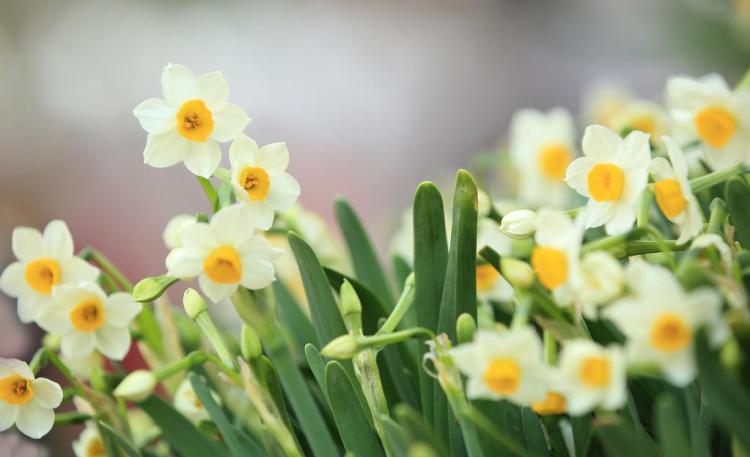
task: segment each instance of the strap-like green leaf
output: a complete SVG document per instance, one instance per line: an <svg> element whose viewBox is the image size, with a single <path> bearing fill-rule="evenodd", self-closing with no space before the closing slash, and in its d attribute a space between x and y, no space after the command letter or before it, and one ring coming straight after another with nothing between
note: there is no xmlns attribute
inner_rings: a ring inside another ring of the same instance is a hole
<svg viewBox="0 0 750 457"><path fill-rule="evenodd" d="M344 280L347 280L354 288L361 302L362 310L363 330L365 334L373 334L377 331L379 319L387 317L388 312L385 306L375 294L366 286L357 280L330 268L324 267L325 273L331 286L335 290L340 290Z"/></svg>
<svg viewBox="0 0 750 457"><path fill-rule="evenodd" d="M108 424L102 421L98 421L98 428L129 457L142 457L140 453L128 440L123 437Z"/></svg>
<svg viewBox="0 0 750 457"><path fill-rule="evenodd" d="M236 435L235 430L230 423L224 413L211 394L209 388L202 377L195 373L189 373L188 378L196 395L203 405L222 436L230 451L236 457L242 457L244 453L239 437Z"/></svg>
<svg viewBox="0 0 750 457"><path fill-rule="evenodd" d="M277 306L277 314L280 322L288 331L289 336L294 340L296 353L300 355L304 352L304 345L317 341L315 330L308 316L303 312L298 303L289 291L282 281L275 281L273 285Z"/></svg>
<svg viewBox="0 0 750 457"><path fill-rule="evenodd" d="M531 454L539 456L544 456L549 454L547 445L543 430L538 416L528 407L523 407L521 410L521 416L524 438L527 448Z"/></svg>
<svg viewBox="0 0 750 457"><path fill-rule="evenodd" d="M687 425L684 420L685 416L680 403L677 399L674 394L666 393L659 397L656 403L655 414L657 434L662 450L663 457L685 457L692 455L690 441L687 429Z"/></svg>
<svg viewBox="0 0 750 457"><path fill-rule="evenodd" d="M595 434L603 447L607 456L616 457L659 457L658 449L650 438L632 427L628 424L609 424L605 425L600 425L595 428Z"/></svg>
<svg viewBox="0 0 750 457"><path fill-rule="evenodd" d="M725 198L729 215L735 227L735 237L741 244L744 248L750 248L750 188L744 180L740 177L735 177L726 182L725 193Z"/></svg>

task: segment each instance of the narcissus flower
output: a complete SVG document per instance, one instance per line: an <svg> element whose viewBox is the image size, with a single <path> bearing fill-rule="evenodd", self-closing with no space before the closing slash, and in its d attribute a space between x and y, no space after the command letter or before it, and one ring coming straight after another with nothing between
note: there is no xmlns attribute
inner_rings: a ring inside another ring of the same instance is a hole
<svg viewBox="0 0 750 457"><path fill-rule="evenodd" d="M163 240L166 246L170 249L174 249L180 247L182 242L182 230L189 225L196 223L196 219L195 215L185 214L178 214L168 221L163 233Z"/></svg>
<svg viewBox="0 0 750 457"><path fill-rule="evenodd" d="M732 91L722 77L717 74L710 74L696 79L683 76L672 77L668 80L666 90L666 102L674 121L675 134L678 138L687 140L698 139L703 143L706 162L714 169L723 168L739 163L750 164L750 91L744 90Z"/></svg>
<svg viewBox="0 0 750 457"><path fill-rule="evenodd" d="M290 208L296 201L300 193L299 183L290 175L285 172L289 161L289 155L285 143L275 143L259 147L255 141L246 135L242 134L235 139L230 148L229 153L231 168L232 187L237 200L247 202L253 218L260 229L266 230L270 228L273 222L275 211L281 211Z"/></svg>
<svg viewBox="0 0 750 457"><path fill-rule="evenodd" d="M628 132L637 130L649 134L651 141L657 142L666 131L668 126L668 118L667 114L661 106L649 100L635 99L628 102L618 110L611 120L613 130L621 134L630 133Z"/></svg>
<svg viewBox="0 0 750 457"><path fill-rule="evenodd" d="M531 405L531 409L536 413L540 415L553 415L564 414L567 410L567 404L564 396L557 392L553 391L548 391L544 400L535 402Z"/></svg>
<svg viewBox="0 0 750 457"><path fill-rule="evenodd" d="M103 442L96 426L92 423L88 422L84 430L82 431L77 440L74 441L72 445L73 450L76 457L105 457L107 454Z"/></svg>
<svg viewBox="0 0 750 457"><path fill-rule="evenodd" d="M584 414L599 406L609 410L617 409L624 405L626 398L626 360L622 351L618 346L603 347L589 340L578 339L565 342L559 360L557 381L555 385L566 398L568 412L572 415L579 415Z"/></svg>
<svg viewBox="0 0 750 457"><path fill-rule="evenodd" d="M518 404L527 406L544 399L547 391L548 370L542 361L542 346L538 335L529 327L502 332L479 330L471 343L463 344L451 349L450 353L457 367L468 377L467 386L467 394L468 398L499 399L508 399Z"/></svg>
<svg viewBox="0 0 750 457"><path fill-rule="evenodd" d="M217 302L230 296L241 285L250 289L261 289L271 284L275 278L273 262L282 252L275 248L264 238L256 234L256 227L250 212L245 204L238 203L222 209L214 215L209 223L197 223L184 229L182 233L182 246L171 251L166 260L166 265L169 275L185 279L198 277L201 289L212 301Z"/></svg>
<svg viewBox="0 0 750 457"><path fill-rule="evenodd" d="M582 143L584 156L573 161L567 169L565 181L580 194L589 198L585 211L585 223L587 228L596 227L604 225L607 233L611 235L620 234L629 230L635 221L639 197L647 184L650 149L648 135L639 131L630 132L624 140L612 130L598 125L587 126Z"/></svg>
<svg viewBox="0 0 750 457"><path fill-rule="evenodd" d="M583 120L585 124L598 124L613 128L615 127L613 121L621 110L633 99L633 94L627 87L612 81L600 81L587 89L583 97L582 104Z"/></svg>
<svg viewBox="0 0 750 457"><path fill-rule="evenodd" d="M511 126L510 152L513 162L520 174L519 199L534 207L545 206L560 208L566 205L569 194L563 183L566 168L575 157L574 143L575 139L575 130L572 118L566 110L557 108L546 113L531 109L525 109L515 114Z"/></svg>
<svg viewBox="0 0 750 457"><path fill-rule="evenodd" d="M175 409L194 423L211 419L204 406L197 396L189 380L185 378L176 391L174 398L174 403ZM218 395L211 391L212 396L217 403L221 403Z"/></svg>
<svg viewBox="0 0 750 457"><path fill-rule="evenodd" d="M232 141L246 126L251 120L242 109L228 102L228 88L222 73L217 71L207 73L197 77L187 68L181 65L169 64L163 70L161 82L163 99L151 98L138 105L133 112L148 135L147 142L144 152L144 160L146 164L159 168L169 167L182 161L193 174L209 178L219 165L221 160L221 150L218 143Z"/></svg>
<svg viewBox="0 0 750 457"><path fill-rule="evenodd" d="M685 243L699 234L703 224L703 217L697 201L691 190L688 178L688 169L683 152L677 144L671 138L664 136L662 139L666 146L670 162L663 158L653 158L651 165L651 173L654 179L653 189L656 201L661 211L669 220L677 225L679 229L679 236L677 243Z"/></svg>
<svg viewBox="0 0 750 457"><path fill-rule="evenodd" d="M133 301L132 297L129 293L117 292L109 296L95 283L57 285L53 290L54 306L49 306L39 318L39 325L47 331L61 337L61 352L66 357L86 357L96 350L112 360L122 360L131 346L130 323L141 311L142 305Z"/></svg>
<svg viewBox="0 0 750 457"><path fill-rule="evenodd" d="M605 310L605 316L614 322L627 338L627 351L631 363L653 365L661 369L667 380L678 386L686 386L696 377L696 367L693 351L695 333L703 326L708 327L710 339L714 344L724 340L728 334L728 330L720 315L721 299L717 291L705 288L686 292L671 272L662 266L640 262L632 262L627 269L627 281L632 294L615 302Z"/></svg>
<svg viewBox="0 0 750 457"><path fill-rule="evenodd" d="M478 264L476 268L476 287L478 296L488 300L508 301L512 299L513 295L513 288L492 265L485 263L483 264ZM496 222L487 218L481 218L478 224L477 249L481 249L487 245L503 256L510 255L512 248L512 241L508 238L500 231Z"/></svg>
<svg viewBox="0 0 750 457"><path fill-rule="evenodd" d="M625 274L623 266L609 253L605 251L595 251L585 255L579 265L576 287L577 296L581 306L581 312L587 319L595 319L597 307L608 303L621 295L625 287Z"/></svg>
<svg viewBox="0 0 750 457"><path fill-rule="evenodd" d="M0 288L7 295L18 298L18 314L21 321L27 323L38 319L43 310L52 303L52 289L56 285L96 280L100 270L74 255L73 239L64 221L54 220L47 225L43 234L35 229L27 227L18 227L13 230L12 239L12 250L18 260L7 267L0 278Z"/></svg>
<svg viewBox="0 0 750 457"><path fill-rule="evenodd" d="M62 390L58 384L46 378L36 378L27 364L19 360L0 358L0 432L8 429L15 423L16 427L24 434L32 438L38 439L47 434L52 427L54 420L54 408L58 407L63 399Z"/></svg>
<svg viewBox="0 0 750 457"><path fill-rule="evenodd" d="M536 219L535 246L531 256L531 265L541 284L552 292L558 304L563 305L569 304L572 300L574 277L577 273L579 254L582 236L580 221L573 221L561 211L547 209L540 210Z"/></svg>

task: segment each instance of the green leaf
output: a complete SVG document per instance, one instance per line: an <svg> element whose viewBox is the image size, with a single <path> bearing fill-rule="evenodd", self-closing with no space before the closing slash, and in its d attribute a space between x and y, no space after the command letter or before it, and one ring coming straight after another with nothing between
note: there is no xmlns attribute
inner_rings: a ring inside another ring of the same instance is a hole
<svg viewBox="0 0 750 457"><path fill-rule="evenodd" d="M524 439L527 447L531 454L542 456L549 454L544 433L538 416L528 407L523 407L521 410L521 416Z"/></svg>
<svg viewBox="0 0 750 457"><path fill-rule="evenodd" d="M169 444L172 449L182 457L201 457L217 455L226 455L227 450L219 444L210 440L204 435L187 419L175 410L161 398L153 395L138 405L143 411L147 413L160 429L164 438Z"/></svg>
<svg viewBox="0 0 750 457"><path fill-rule="evenodd" d="M282 281L274 281L273 286L277 304L277 314L280 322L288 331L295 344L295 349L299 355L303 354L305 345L317 341L315 330L309 318L302 310L298 303L289 291Z"/></svg>
<svg viewBox="0 0 750 457"><path fill-rule="evenodd" d="M163 276L149 277L145 278L138 282L134 287L132 295L134 300L141 303L151 302L159 298L168 288L180 279L166 275L162 275Z"/></svg>
<svg viewBox="0 0 750 457"><path fill-rule="evenodd" d="M164 356L164 349L162 340L161 329L150 304L144 304L142 309L136 318L137 327L141 334L143 339L151 350L159 356Z"/></svg>
<svg viewBox="0 0 750 457"><path fill-rule="evenodd" d="M259 358L253 361L253 367L257 374L259 379L270 394L278 408L286 425L289 430L293 430L291 419L289 415L283 391L277 374L270 360L265 355L261 355Z"/></svg>
<svg viewBox="0 0 750 457"><path fill-rule="evenodd" d="M540 417L545 429L553 455L557 457L570 457L570 456L559 422L559 417L546 415Z"/></svg>
<svg viewBox="0 0 750 457"><path fill-rule="evenodd" d="M239 439L230 423L224 413L211 394L208 386L203 378L195 373L189 373L188 378L196 395L203 405L213 421L233 455L237 457L245 455Z"/></svg>
<svg viewBox="0 0 750 457"><path fill-rule="evenodd" d="M335 422L346 450L353 453L359 457L382 457L383 455L377 438L355 392L355 387L351 382L343 366L338 361L333 361L326 364L325 375L326 391L333 414Z"/></svg>
<svg viewBox="0 0 750 457"><path fill-rule="evenodd" d="M573 434L574 448L576 457L582 457L587 456L593 436L593 427L591 415L587 415L583 416L575 416L571 417L571 426Z"/></svg>
<svg viewBox="0 0 750 457"><path fill-rule="evenodd" d="M326 362L320 354L319 350L312 344L307 344L305 347L305 353L306 359L316 381L320 387L323 393L326 397L326 401L328 401L325 380L325 366Z"/></svg>
<svg viewBox="0 0 750 457"><path fill-rule="evenodd" d="M674 394L670 393L665 393L659 397L656 403L655 414L657 435L662 449L662 453L663 457L684 457L692 454L687 428L684 419L685 415L680 404Z"/></svg>
<svg viewBox="0 0 750 457"><path fill-rule="evenodd" d="M425 421L425 419L420 412L408 405L401 404L395 406L393 414L399 424L417 441L426 443L430 445L436 453L443 457L448 457L448 452L444 445L437 438L431 428Z"/></svg>
<svg viewBox="0 0 750 457"><path fill-rule="evenodd" d="M363 330L365 334L374 334L378 329L378 323L379 319L388 317L388 312L385 306L373 292L359 281L330 268L324 267L323 269L328 279L329 283L334 290L339 290L345 279L352 285L361 301L362 309Z"/></svg>
<svg viewBox="0 0 750 457"><path fill-rule="evenodd" d="M659 457L659 452L653 442L647 436L628 425L624 424L607 424L595 427L595 434L605 451L606 455L613 457Z"/></svg>
<svg viewBox="0 0 750 457"><path fill-rule="evenodd" d="M224 207L232 205L236 201L232 187L230 183L223 180L217 192L217 196L219 203L220 207Z"/></svg>
<svg viewBox="0 0 750 457"><path fill-rule="evenodd" d="M218 194L210 180L204 177L196 176L202 188L208 199L214 213L216 213L221 207Z"/></svg>
<svg viewBox="0 0 750 457"><path fill-rule="evenodd" d="M125 453L129 457L142 457L140 453L128 440L123 437L108 424L102 421L98 421L97 425L101 431Z"/></svg>
<svg viewBox="0 0 750 457"><path fill-rule="evenodd" d="M381 417L381 420L388 444L392 456L397 457L407 457L409 448L414 441L413 437L401 426L389 417Z"/></svg>
<svg viewBox="0 0 750 457"><path fill-rule="evenodd" d="M394 307L394 300L386 277L376 253L360 220L348 202L342 198L337 198L334 205L336 218L347 245L356 278L376 294L382 303L386 304L388 311Z"/></svg>
<svg viewBox="0 0 750 457"><path fill-rule="evenodd" d="M548 331L556 340L563 342L570 339L581 338L587 338L586 332L580 327L571 324L567 322L552 319L540 316L535 316L534 319L542 329Z"/></svg>
<svg viewBox="0 0 750 457"><path fill-rule="evenodd" d="M750 248L750 188L744 180L740 177L735 177L726 182L725 193L725 198L729 215L735 227L735 237L743 247Z"/></svg>
<svg viewBox="0 0 750 457"><path fill-rule="evenodd" d="M396 284L403 285L408 276L412 273L412 269L409 263L402 257L398 255L392 256L392 265L393 269L396 279Z"/></svg>

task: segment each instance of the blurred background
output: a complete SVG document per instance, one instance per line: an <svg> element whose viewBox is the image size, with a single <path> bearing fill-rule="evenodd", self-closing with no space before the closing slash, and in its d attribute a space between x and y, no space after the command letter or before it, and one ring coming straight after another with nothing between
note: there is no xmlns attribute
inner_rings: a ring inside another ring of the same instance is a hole
<svg viewBox="0 0 750 457"><path fill-rule="evenodd" d="M163 273L166 250L161 239L163 227L173 214L208 210L205 200L193 177L181 165L159 171L141 163L146 136L130 111L142 100L160 95L159 77L167 62L185 64L197 73L221 69L230 84L230 98L254 119L246 132L260 143L287 141L291 155L290 171L302 184L301 203L330 220L332 198L344 193L360 213L383 252L417 184L424 179L446 180L477 151L494 148L503 138L513 112L519 108L564 106L579 113L582 93L596 81L611 80L624 83L638 95L660 99L666 77L675 73L699 75L718 70L733 84L750 64L749 32L750 1L563 0L343 1L311 2L186 1L0 0L0 268L11 262L10 235L14 225L41 227L55 217L68 221L78 248L93 244L107 254L133 279ZM15 303L0 295L0 357L29 358L39 336L35 327L17 324ZM0 434L0 455L38 455L22 441L8 433ZM68 455L70 446L61 443L50 455Z"/></svg>

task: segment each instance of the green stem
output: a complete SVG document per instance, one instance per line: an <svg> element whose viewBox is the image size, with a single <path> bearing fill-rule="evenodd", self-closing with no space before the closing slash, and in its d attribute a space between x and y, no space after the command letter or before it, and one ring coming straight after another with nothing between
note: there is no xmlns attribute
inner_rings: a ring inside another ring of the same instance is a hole
<svg viewBox="0 0 750 457"><path fill-rule="evenodd" d="M628 242L625 250L624 257L661 252L665 249L672 251L681 251L687 249L689 245L689 243L678 245L675 240L655 241L648 241L637 240Z"/></svg>
<svg viewBox="0 0 750 457"><path fill-rule="evenodd" d="M218 167L215 172L214 170L213 176L223 181L227 182L231 182L231 170L228 169L223 167Z"/></svg>
<svg viewBox="0 0 750 457"><path fill-rule="evenodd" d="M58 370L70 384L76 395L81 397L86 398L86 393L81 383L73 374L69 368L62 362L55 352L47 348L45 348L47 358Z"/></svg>
<svg viewBox="0 0 750 457"><path fill-rule="evenodd" d="M409 311L415 300L415 287L414 276L412 272L405 282L405 286L401 295L395 307L381 328L377 331L377 335L393 332L401 321L405 314Z"/></svg>
<svg viewBox="0 0 750 457"><path fill-rule="evenodd" d="M358 348L365 349L373 348L378 350L390 344L393 344L408 340L415 337L423 336L432 339L436 336L434 334L431 330L421 327L414 327L412 328L406 329L385 334L378 334L370 336L359 336L355 338Z"/></svg>
<svg viewBox="0 0 750 457"><path fill-rule="evenodd" d="M92 416L88 414L77 412L66 412L55 414L55 418L54 423L55 426L74 425L81 424L92 419Z"/></svg>
<svg viewBox="0 0 750 457"><path fill-rule="evenodd" d="M524 457L528 455L526 451L520 447L518 443L500 430L497 429L497 425L485 416L470 404L467 404L463 411L463 415L476 426L481 429L491 438L498 442L514 455Z"/></svg>
<svg viewBox="0 0 750 457"><path fill-rule="evenodd" d="M743 172L744 168L742 164L738 164L722 170L715 171L711 173L690 180L691 189L693 193L698 193L713 186L721 183L725 181L729 178Z"/></svg>
<svg viewBox="0 0 750 457"><path fill-rule="evenodd" d="M113 279L125 290L132 293L133 285L121 271L105 256L99 251L91 247L87 247L81 251L78 255L85 260L92 260Z"/></svg>
<svg viewBox="0 0 750 457"><path fill-rule="evenodd" d="M639 208L637 216L637 222L636 226L639 228L644 228L648 227L649 223L649 213L651 201L652 193L650 187L647 187L642 193L639 205Z"/></svg>
<svg viewBox="0 0 750 457"><path fill-rule="evenodd" d="M627 240L624 235L616 235L618 236L613 236L602 238L598 240L584 244L581 248L581 255L591 252L599 250L608 250L614 248L619 247L625 244Z"/></svg>
<svg viewBox="0 0 750 457"><path fill-rule="evenodd" d="M553 335L548 330L544 330L543 336L544 346L544 359L547 365L551 366L555 365L557 356L557 346L556 341Z"/></svg>
<svg viewBox="0 0 750 457"><path fill-rule="evenodd" d="M29 366L31 370L35 375L47 364L48 360L46 348L42 347L37 350L32 357Z"/></svg>
<svg viewBox="0 0 750 457"><path fill-rule="evenodd" d="M715 198L710 205L710 214L708 224L706 231L708 233L712 233L721 234L723 222L724 222L727 216L727 206L725 202L719 198Z"/></svg>
<svg viewBox="0 0 750 457"><path fill-rule="evenodd" d="M207 311L204 311L198 314L194 319L208 339L211 344L223 363L231 367L236 368L236 364L233 357L228 349L224 340Z"/></svg>
<svg viewBox="0 0 750 457"><path fill-rule="evenodd" d="M512 319L510 327L512 329L519 329L527 324L531 309L532 303L532 296L528 294L524 294L518 298L517 303Z"/></svg>

